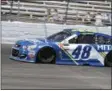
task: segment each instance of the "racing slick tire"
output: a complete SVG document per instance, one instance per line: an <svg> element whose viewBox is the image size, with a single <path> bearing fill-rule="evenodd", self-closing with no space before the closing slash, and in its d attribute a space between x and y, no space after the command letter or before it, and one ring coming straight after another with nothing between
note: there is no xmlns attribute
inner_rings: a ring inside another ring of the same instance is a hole
<svg viewBox="0 0 112 91"><path fill-rule="evenodd" d="M105 60L104 62L105 66L112 67L112 50L106 55Z"/></svg>
<svg viewBox="0 0 112 91"><path fill-rule="evenodd" d="M37 55L39 62L44 63L50 63L54 64L55 63L56 55L56 54L53 48L47 47L45 47L41 49L40 50Z"/></svg>

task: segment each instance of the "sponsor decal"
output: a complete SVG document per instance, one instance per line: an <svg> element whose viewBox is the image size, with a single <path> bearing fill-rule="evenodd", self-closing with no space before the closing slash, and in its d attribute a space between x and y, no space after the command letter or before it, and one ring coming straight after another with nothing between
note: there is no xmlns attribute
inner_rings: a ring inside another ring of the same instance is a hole
<svg viewBox="0 0 112 91"><path fill-rule="evenodd" d="M30 58L34 58L35 56L35 52L34 51L30 51L32 52L28 52L30 53L28 54Z"/></svg>
<svg viewBox="0 0 112 91"><path fill-rule="evenodd" d="M94 47L96 48L95 49L99 52L107 52L111 50L112 50L112 46L110 45L98 45Z"/></svg>
<svg viewBox="0 0 112 91"><path fill-rule="evenodd" d="M105 58L106 54L105 52L99 52L100 55L104 58Z"/></svg>

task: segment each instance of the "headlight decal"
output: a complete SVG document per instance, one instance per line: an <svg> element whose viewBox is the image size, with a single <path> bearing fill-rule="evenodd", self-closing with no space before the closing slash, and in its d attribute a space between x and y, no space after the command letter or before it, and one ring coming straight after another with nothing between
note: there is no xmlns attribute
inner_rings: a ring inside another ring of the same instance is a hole
<svg viewBox="0 0 112 91"><path fill-rule="evenodd" d="M23 49L26 50L27 50L28 46L23 46Z"/></svg>
<svg viewBox="0 0 112 91"><path fill-rule="evenodd" d="M28 50L32 50L36 48L38 46L36 45L30 45L32 46L28 46Z"/></svg>

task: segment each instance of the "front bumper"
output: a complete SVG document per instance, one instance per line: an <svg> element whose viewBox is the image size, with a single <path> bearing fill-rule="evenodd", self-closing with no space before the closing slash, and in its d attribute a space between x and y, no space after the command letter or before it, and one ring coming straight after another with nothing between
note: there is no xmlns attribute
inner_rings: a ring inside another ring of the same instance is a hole
<svg viewBox="0 0 112 91"><path fill-rule="evenodd" d="M11 54L9 58L17 61L31 62L35 62L35 53L36 52L32 51L25 50L21 48L12 47Z"/></svg>
<svg viewBox="0 0 112 91"><path fill-rule="evenodd" d="M9 58L13 60L19 61L28 62L34 63L36 61L33 60L21 59L19 57L15 57L11 55L10 56Z"/></svg>

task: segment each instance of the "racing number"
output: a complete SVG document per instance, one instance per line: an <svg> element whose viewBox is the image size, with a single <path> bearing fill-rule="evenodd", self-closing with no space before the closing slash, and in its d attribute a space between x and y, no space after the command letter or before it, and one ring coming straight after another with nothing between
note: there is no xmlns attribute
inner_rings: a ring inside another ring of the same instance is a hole
<svg viewBox="0 0 112 91"><path fill-rule="evenodd" d="M74 58L78 59L81 54L81 56L81 58L84 59L88 58L90 56L91 46L86 46L83 48L82 55L81 53L82 47L81 45L79 46L74 50L72 54L74 57Z"/></svg>
<svg viewBox="0 0 112 91"><path fill-rule="evenodd" d="M82 48L82 46L79 46L73 51L72 55L77 59L78 59Z"/></svg>
<svg viewBox="0 0 112 91"><path fill-rule="evenodd" d="M83 49L83 51L81 57L81 58L85 59L89 57L90 56L91 46L85 46Z"/></svg>

